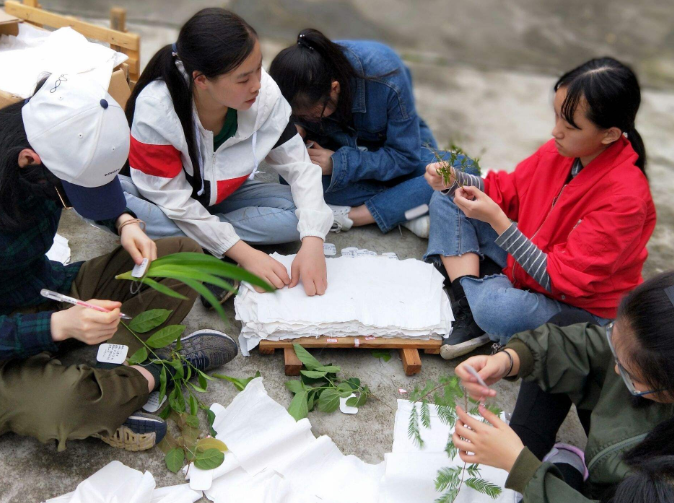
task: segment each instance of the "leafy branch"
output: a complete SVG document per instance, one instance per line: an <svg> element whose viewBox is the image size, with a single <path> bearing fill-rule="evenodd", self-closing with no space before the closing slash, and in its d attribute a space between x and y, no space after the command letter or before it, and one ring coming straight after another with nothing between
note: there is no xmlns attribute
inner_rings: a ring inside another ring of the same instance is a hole
<svg viewBox="0 0 674 503"><path fill-rule="evenodd" d="M444 376L436 382L428 380L423 388L415 387L409 398L412 404L408 425L408 435L417 447L422 448L424 444L421 434L422 428L430 429L431 425L431 404L435 406L437 415L441 422L454 428L457 420L456 405L457 400L463 398L464 409L475 415L478 411L479 403L469 397L461 388L459 380L456 376ZM500 487L480 477L479 465L474 464L468 465L464 463L463 467L448 467L440 469L437 474L435 482L436 490L442 494L434 503L453 503L458 495L464 483L473 489L492 498L496 498L502 491ZM446 445L445 451L450 459L454 458L458 452L450 434ZM497 415L501 413L500 409L487 405L488 409ZM469 401L475 406L469 410L468 405ZM467 473L469 478L465 479Z"/></svg>
<svg viewBox="0 0 674 503"><path fill-rule="evenodd" d="M305 349L300 344L293 344L296 353L304 368L300 372L300 380L289 380L284 384L294 395L288 410L297 421L307 416L316 406L320 411L328 413L333 412L339 408L340 398L347 398L346 405L354 407L359 407L365 404L371 395L369 388L361 385L360 378L350 378L342 381L337 378L337 373L341 371L341 367L332 365L323 365Z"/></svg>
<svg viewBox="0 0 674 503"><path fill-rule="evenodd" d="M164 453L167 468L174 473L181 469L185 462L193 462L197 468L212 469L222 464L227 447L224 443L214 438L217 433L213 428L215 414L199 399L197 393L206 393L209 381L215 378L229 380L240 392L255 377L240 379L218 374L211 377L196 367L181 354L182 344L181 338L185 329L184 325L170 325L162 328L145 340L138 335L146 333L158 327L168 319L173 311L164 309L153 309L141 313L124 325L142 346L128 359L129 365L139 365L147 362L161 366L158 402L161 406L165 396L169 402L159 415L163 419L171 419L178 427L181 435L174 437L169 431L159 446ZM116 276L116 279L127 280L142 283L170 297L187 300L185 296L152 278L168 278L182 282L205 297L226 323L227 318L224 310L214 295L201 283L209 283L234 292L234 287L223 278L248 282L269 291L275 290L268 283L241 268L204 254L184 252L165 256L151 262L142 278L133 277L130 271ZM198 411L204 411L207 428L202 431ZM190 381L196 375L198 385Z"/></svg>
<svg viewBox="0 0 674 503"><path fill-rule="evenodd" d="M432 152L436 160L440 165L436 170L437 174L443 178L443 182L446 187L451 186L456 181L459 186L463 186L462 182L455 175L456 170L465 173L468 168L472 168L476 170L478 174L481 174L481 167L479 164L479 157L471 159L463 149L452 142L447 150L449 154L449 159L444 159L438 150L428 144L424 147Z"/></svg>

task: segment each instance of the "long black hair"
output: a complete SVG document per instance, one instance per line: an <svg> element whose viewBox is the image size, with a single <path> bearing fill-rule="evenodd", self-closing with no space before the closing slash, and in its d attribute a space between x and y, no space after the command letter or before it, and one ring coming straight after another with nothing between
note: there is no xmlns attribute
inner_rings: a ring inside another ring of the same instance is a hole
<svg viewBox="0 0 674 503"><path fill-rule="evenodd" d="M635 126L635 120L641 101L640 87L635 73L626 65L610 57L604 57L591 60L564 74L556 83L554 87L555 92L562 87L567 88L567 95L561 107L561 115L571 126L578 127L573 120L574 114L583 97L589 105L585 116L598 127L605 129L616 127L626 135L639 157L636 164L644 174L647 159L644 143Z"/></svg>
<svg viewBox="0 0 674 503"><path fill-rule="evenodd" d="M613 496L609 499L602 500L611 503L670 503L674 501L674 456L658 456L653 458L641 460L638 464L632 466L634 472L625 478L617 487Z"/></svg>
<svg viewBox="0 0 674 503"><path fill-rule="evenodd" d="M153 56L142 73L126 105L126 115L130 126L132 125L136 102L139 95L146 86L156 80L163 80L166 84L185 135L189 154L194 170L193 186L199 189L201 185L200 161L196 141L196 134L192 113L193 72L211 79L236 69L253 51L257 38L257 32L238 15L221 8L205 8L193 15L180 30L174 50L173 44L166 45ZM176 64L179 59L182 63L186 76L181 72Z"/></svg>
<svg viewBox="0 0 674 503"><path fill-rule="evenodd" d="M284 97L290 104L294 112L307 110L319 103L325 107L329 101L333 81L339 82L340 88L339 99L336 104L335 117L342 125L346 125L351 121L353 97L352 80L356 78L368 78L356 71L344 54L342 46L333 42L317 29L305 29L298 34L297 43L283 50L275 57L270 66L269 73L278 85Z"/></svg>
<svg viewBox="0 0 674 503"><path fill-rule="evenodd" d="M661 393L674 400L674 271L669 271L658 275L645 282L624 297L619 307L616 320L621 323L622 330L627 332L635 340L635 344L631 344L629 353L626 357L630 367L648 370L640 373L639 378L652 390L666 390ZM674 418L670 418L657 425L644 440L625 454L623 458L629 466L636 466L655 456L674 455Z"/></svg>

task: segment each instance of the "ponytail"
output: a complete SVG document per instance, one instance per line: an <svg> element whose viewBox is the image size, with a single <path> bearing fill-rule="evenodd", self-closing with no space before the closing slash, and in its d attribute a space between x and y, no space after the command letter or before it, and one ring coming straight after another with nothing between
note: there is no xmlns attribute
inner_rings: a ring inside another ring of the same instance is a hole
<svg viewBox="0 0 674 503"><path fill-rule="evenodd" d="M573 119L574 114L583 97L589 106L585 114L589 120L599 127L605 129L616 127L626 134L634 150L639 156L636 164L646 177L646 153L643 141L634 126L641 99L640 87L636 75L630 67L610 57L593 59L566 73L558 80L554 87L555 92L563 87L567 89L567 94L561 108L562 117L572 126L577 127Z"/></svg>
<svg viewBox="0 0 674 503"><path fill-rule="evenodd" d="M171 97L173 105L185 135L189 155L193 168L193 194L195 198L202 186L201 163L198 153L196 132L192 112L194 72L212 79L236 69L252 52L257 40L257 32L236 14L221 8L207 8L201 10L189 19L181 29L176 43L164 46L150 60L134 88L126 106L126 115L131 128L133 120L137 98L146 86L156 80L164 81Z"/></svg>

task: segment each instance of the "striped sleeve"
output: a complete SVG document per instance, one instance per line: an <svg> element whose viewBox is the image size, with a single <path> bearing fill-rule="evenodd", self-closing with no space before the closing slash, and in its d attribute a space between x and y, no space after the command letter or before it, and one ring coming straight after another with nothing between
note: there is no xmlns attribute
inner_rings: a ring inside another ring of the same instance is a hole
<svg viewBox="0 0 674 503"><path fill-rule="evenodd" d="M516 223L512 223L509 228L494 240L496 244L512 256L528 274L546 290L551 292L551 284L550 277L547 271L547 255L522 233L517 227Z"/></svg>
<svg viewBox="0 0 674 503"><path fill-rule="evenodd" d="M480 191L484 192L484 180L479 176L474 175L461 171L455 170L455 174L456 178L453 184L448 188L441 192L449 196L453 196L455 192L459 186L473 186L477 187Z"/></svg>

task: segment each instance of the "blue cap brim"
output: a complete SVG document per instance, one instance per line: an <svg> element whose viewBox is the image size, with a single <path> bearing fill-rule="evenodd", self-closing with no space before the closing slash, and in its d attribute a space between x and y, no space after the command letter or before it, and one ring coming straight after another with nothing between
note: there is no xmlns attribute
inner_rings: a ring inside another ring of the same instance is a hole
<svg viewBox="0 0 674 503"><path fill-rule="evenodd" d="M61 181L70 202L75 210L83 217L95 221L106 220L116 218L122 214L126 208L126 202L122 188L118 177L115 177L112 181L105 185L98 187L91 188L75 185L65 181Z"/></svg>

